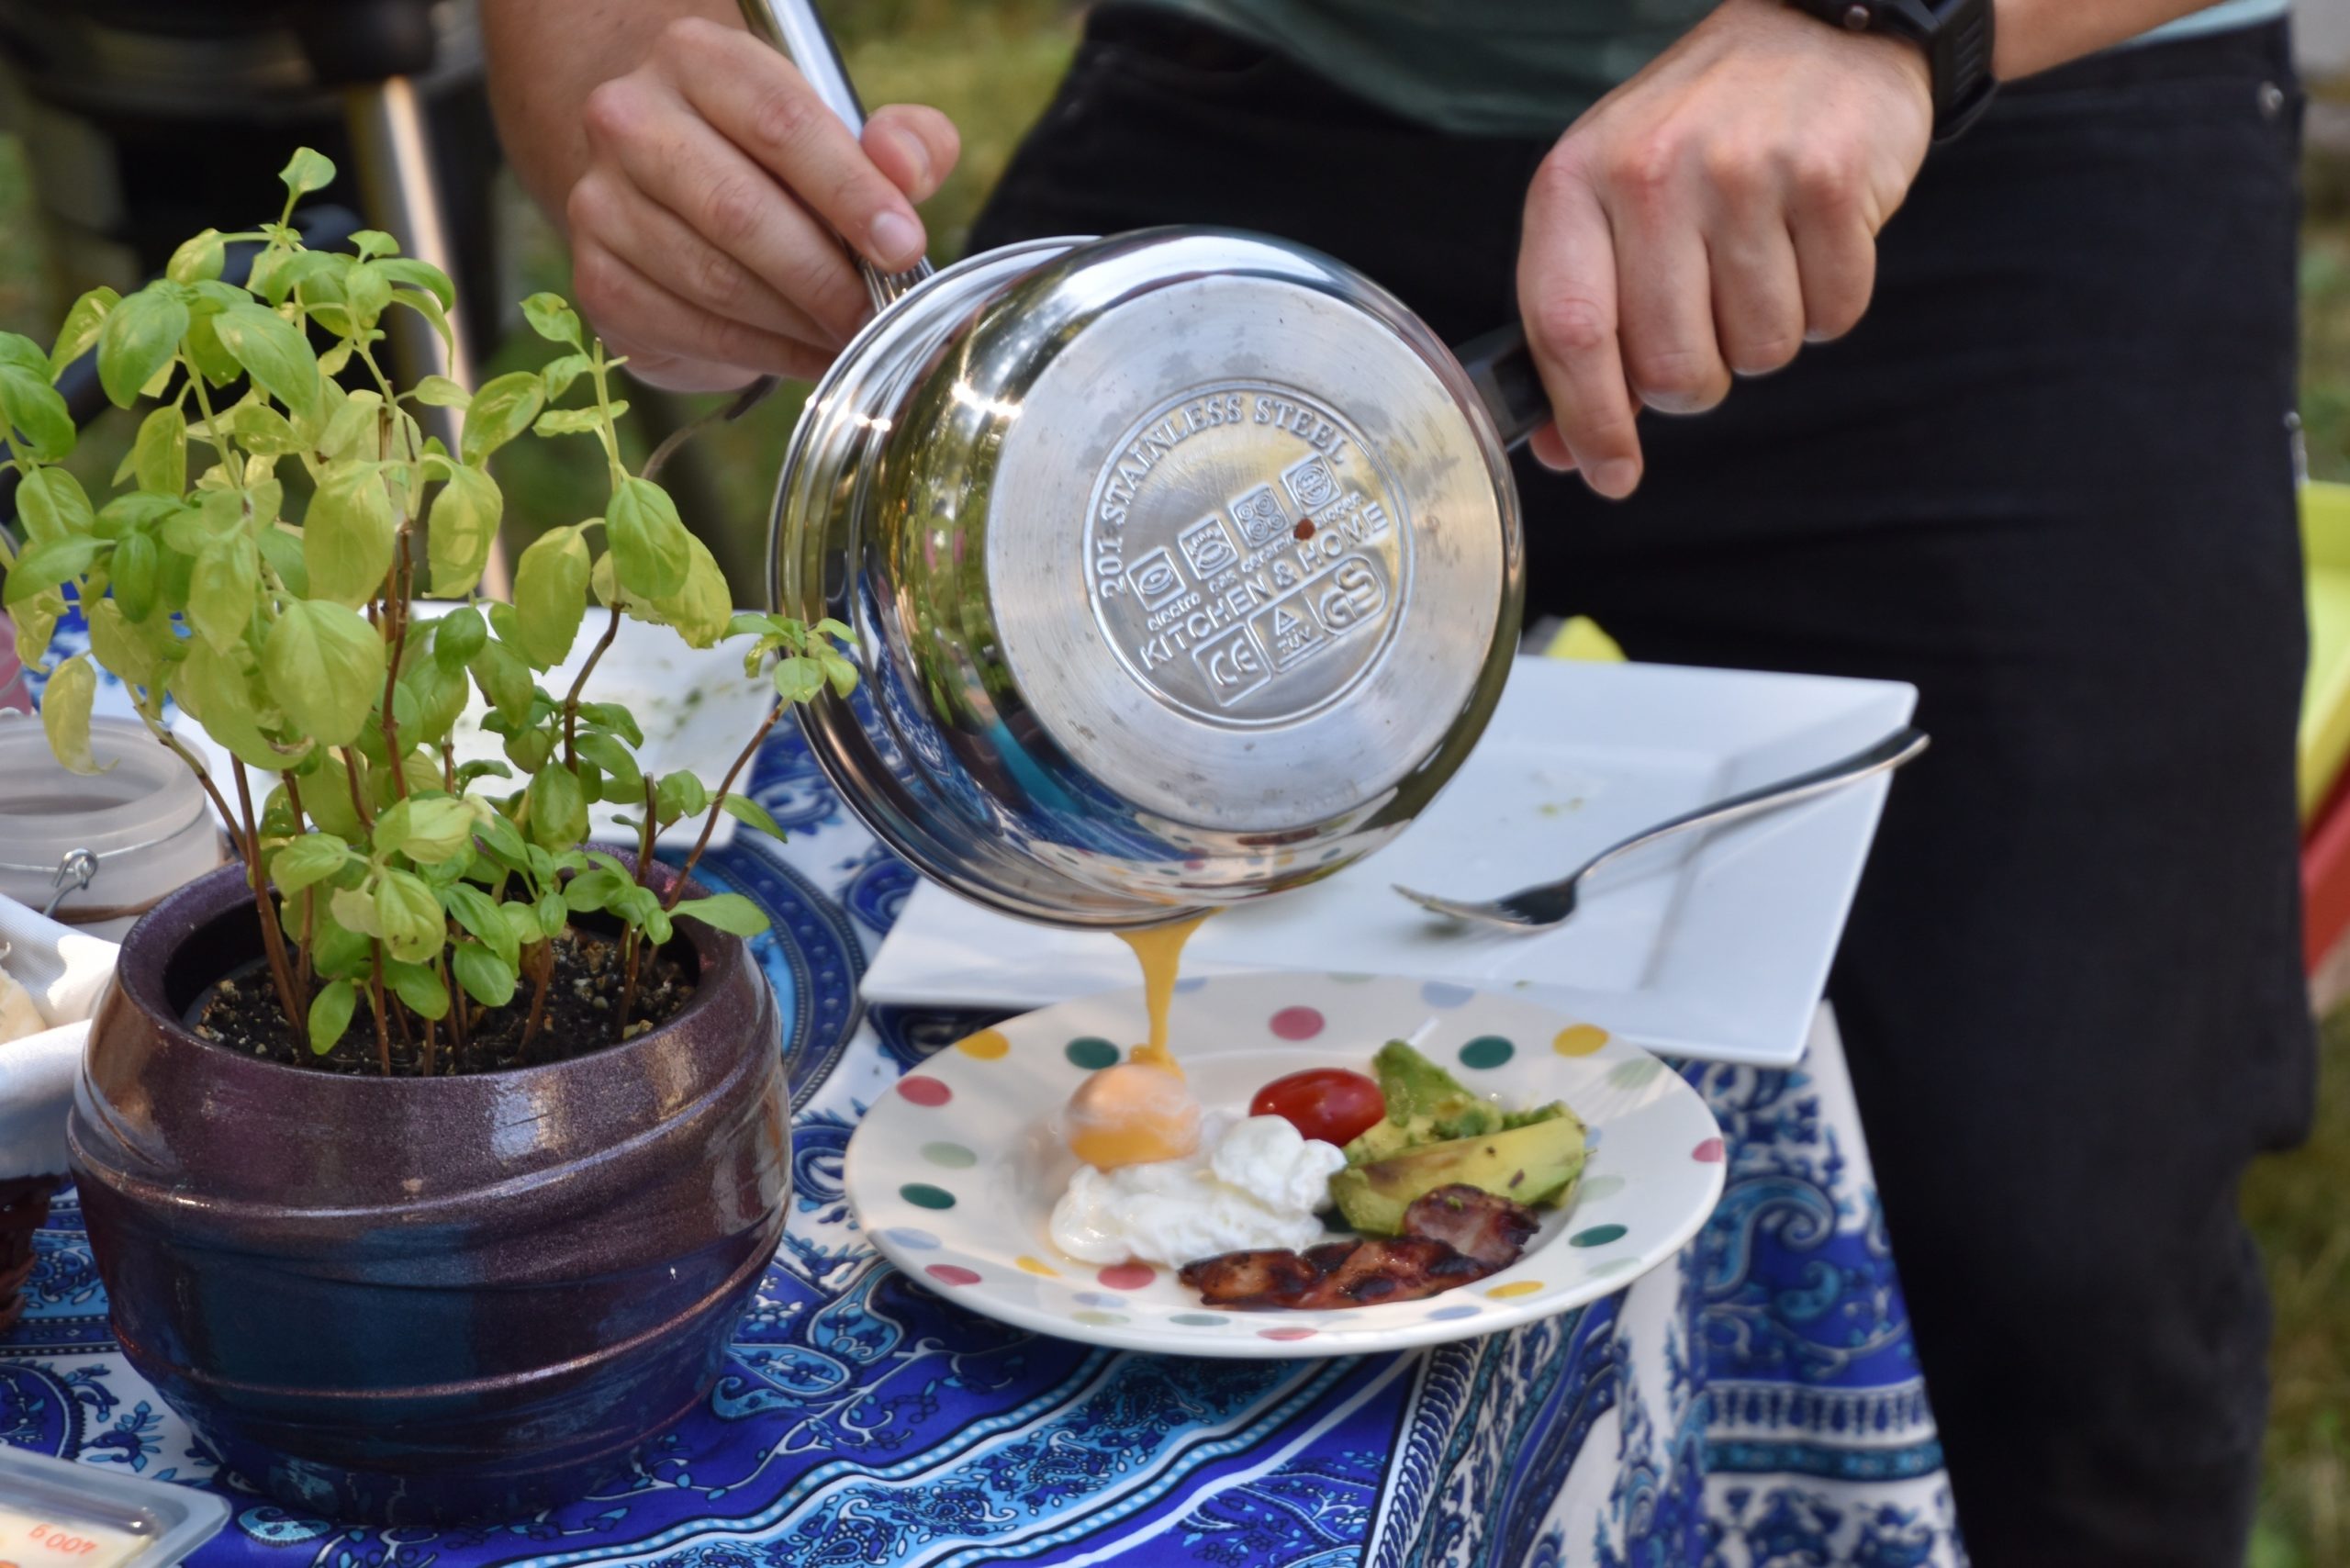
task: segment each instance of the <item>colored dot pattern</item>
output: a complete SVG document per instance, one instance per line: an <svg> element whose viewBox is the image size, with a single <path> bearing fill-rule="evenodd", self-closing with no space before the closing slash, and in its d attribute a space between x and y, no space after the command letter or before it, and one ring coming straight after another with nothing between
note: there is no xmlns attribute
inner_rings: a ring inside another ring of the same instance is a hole
<svg viewBox="0 0 2350 1568"><path fill-rule="evenodd" d="M1071 1321L1093 1327L1120 1327L1133 1320L1116 1308L1129 1305L1125 1293L1144 1290L1158 1281L1158 1270L1131 1261L1099 1269L1093 1273L1102 1291L1077 1293ZM1292 1005L1272 1014L1267 1027L1276 1038L1293 1042L1314 1039L1328 1026L1323 1013L1308 1005ZM1504 1036L1483 1035L1465 1042L1456 1052L1461 1066L1480 1071L1499 1068L1515 1058L1516 1044ZM1068 1040L1063 1054L1073 1066L1089 1072L1117 1064L1125 1054L1109 1039L1087 1035ZM947 1105L954 1096L946 1081L915 1072L899 1080L896 1090L908 1103L929 1110ZM1575 1025L1558 1032L1551 1043L1558 1055L1573 1058L1594 1055L1610 1041L1607 1032L1593 1025ZM961 1143L939 1139L920 1145L921 1159L942 1170L966 1170L978 1166L978 1153ZM1621 1091L1642 1088L1663 1073L1663 1063L1639 1057L1615 1064L1606 1074L1607 1084ZM1012 1042L1000 1030L984 1029L956 1042L957 1049L979 1061L996 1061L1009 1056ZM957 1196L946 1187L911 1182L898 1188L901 1198L916 1207L943 1212L957 1207ZM1420 985L1421 1001L1434 1008L1457 1008L1474 999L1473 988L1431 980ZM959 1289L982 1283L982 1273L959 1262L925 1264L921 1273L939 1285ZM883 1230L879 1237L903 1251L935 1250L943 1245L938 1236L916 1226L900 1226ZM1628 1229L1618 1223L1585 1226L1566 1238L1572 1248L1595 1249L1624 1239ZM1578 1202L1596 1202L1614 1196L1627 1187L1625 1177L1610 1173L1586 1178L1578 1188ZM1202 1329L1230 1327L1234 1320L1219 1313L1184 1312L1163 1320L1174 1326ZM1483 1294L1502 1300L1528 1296L1547 1288L1541 1280L1513 1280L1491 1286ZM1585 1277L1610 1278L1635 1273L1641 1266L1639 1259L1617 1257L1593 1265ZM1425 1321L1449 1322L1474 1316L1483 1309L1475 1303L1453 1302L1431 1309ZM1263 1339L1286 1343L1315 1338L1316 1328L1286 1325L1254 1330ZM1690 1157L1699 1163L1720 1163L1727 1158L1724 1141L1716 1136L1695 1145ZM1021 1255L1013 1261L1019 1271L1043 1278L1063 1278L1062 1271L1034 1256ZM1588 1128L1588 1146L1599 1144L1601 1128ZM1373 977L1344 974L1330 978L1358 982ZM1207 982L1195 978L1181 984L1187 991Z"/></svg>
<svg viewBox="0 0 2350 1568"><path fill-rule="evenodd" d="M1644 1086L1663 1073L1663 1064L1652 1057L1639 1057L1618 1063L1608 1071L1606 1081L1609 1086L1620 1090L1634 1090Z"/></svg>
<svg viewBox="0 0 2350 1568"><path fill-rule="evenodd" d="M1109 1040L1096 1036L1080 1036L1070 1040L1065 1047L1065 1056L1074 1065L1085 1070L1095 1070L1113 1065L1121 1058L1118 1047Z"/></svg>
<svg viewBox="0 0 2350 1568"><path fill-rule="evenodd" d="M1325 1017L1317 1009L1301 1005L1284 1008L1274 1014L1269 1022L1270 1032L1280 1039L1295 1042L1310 1039L1319 1035L1326 1026Z"/></svg>
<svg viewBox="0 0 2350 1568"><path fill-rule="evenodd" d="M1608 1032L1594 1025L1577 1024L1561 1031L1553 1039L1553 1048L1560 1055L1571 1058L1587 1057L1595 1053L1606 1045L1610 1038Z"/></svg>
<svg viewBox="0 0 2350 1568"><path fill-rule="evenodd" d="M911 1074L900 1079L897 1088L901 1096L914 1104L927 1108L934 1108L946 1105L952 1099L952 1092L946 1084L934 1078L920 1074Z"/></svg>
<svg viewBox="0 0 2350 1568"><path fill-rule="evenodd" d="M1514 1042L1501 1036L1486 1035L1472 1039L1460 1047L1458 1058L1462 1066L1474 1070L1491 1070L1507 1063L1515 1054Z"/></svg>

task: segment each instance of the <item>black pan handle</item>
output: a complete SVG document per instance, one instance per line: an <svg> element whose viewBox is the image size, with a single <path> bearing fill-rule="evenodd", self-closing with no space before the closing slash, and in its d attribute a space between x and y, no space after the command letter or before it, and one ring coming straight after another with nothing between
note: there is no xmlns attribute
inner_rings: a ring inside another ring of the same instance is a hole
<svg viewBox="0 0 2350 1568"><path fill-rule="evenodd" d="M1552 420L1550 405L1538 375L1522 326L1514 324L1482 336L1456 349L1456 354L1498 429L1505 448L1514 448Z"/></svg>

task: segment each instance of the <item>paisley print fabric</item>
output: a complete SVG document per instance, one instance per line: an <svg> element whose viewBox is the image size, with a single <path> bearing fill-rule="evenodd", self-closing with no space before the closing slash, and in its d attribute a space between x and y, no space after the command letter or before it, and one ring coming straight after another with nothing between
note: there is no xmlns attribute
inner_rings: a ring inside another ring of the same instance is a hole
<svg viewBox="0 0 2350 1568"><path fill-rule="evenodd" d="M985 1020L965 1014L860 1007L856 991L867 954L901 909L912 874L872 844L786 726L757 759L750 790L792 833L780 846L745 833L705 861L711 881L755 899L775 919L754 950L781 1001L796 1140L790 1224L707 1406L581 1501L537 1518L444 1531L357 1529L287 1513L218 1467L116 1351L73 1193L62 1194L42 1234L25 1319L0 1344L0 1442L225 1494L236 1518L195 1560L201 1568L546 1568L624 1563L672 1568L820 1568L833 1564L1197 1564L1206 1568L1417 1568L1417 1564L1913 1566L1963 1562L1898 1286L1832 1029L1796 1071L1688 1066L1727 1132L1729 1184L1720 1210L1678 1261L1587 1309L1500 1335L1400 1356L1329 1361L1217 1361L1118 1354L1026 1334L968 1314L896 1272L863 1244L841 1189L841 1158L858 1116L901 1073Z"/></svg>

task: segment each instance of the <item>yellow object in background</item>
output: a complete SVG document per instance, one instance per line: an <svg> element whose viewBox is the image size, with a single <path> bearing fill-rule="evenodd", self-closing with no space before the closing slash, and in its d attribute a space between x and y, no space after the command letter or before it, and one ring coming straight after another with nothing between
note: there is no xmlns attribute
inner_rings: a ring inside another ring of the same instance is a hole
<svg viewBox="0 0 2350 1568"><path fill-rule="evenodd" d="M2350 485L2311 481L2300 488L2300 521L2304 551L2310 649L2299 734L2299 797L2302 820L2307 823L2322 806L2350 756Z"/></svg>
<svg viewBox="0 0 2350 1568"><path fill-rule="evenodd" d="M1545 651L1548 657L1600 662L1621 662L1625 656L1619 645L1591 619L1579 616L1569 620L1554 636Z"/></svg>

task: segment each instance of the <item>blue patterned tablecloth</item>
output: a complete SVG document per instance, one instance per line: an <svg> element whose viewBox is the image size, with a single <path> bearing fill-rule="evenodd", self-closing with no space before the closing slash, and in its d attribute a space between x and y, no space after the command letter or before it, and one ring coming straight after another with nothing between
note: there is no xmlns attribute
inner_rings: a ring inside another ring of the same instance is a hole
<svg viewBox="0 0 2350 1568"><path fill-rule="evenodd" d="M0 1440L85 1463L212 1488L233 1500L235 1521L195 1558L205 1568L436 1568L654 1562L675 1568L812 1568L828 1564L1125 1563L1292 1568L1422 1564L1910 1564L1961 1562L1942 1463L1840 1051L1825 1021L1805 1066L1791 1071L1690 1065L1729 1138L1729 1183L1720 1210L1679 1260L1591 1307L1513 1331L1399 1356L1300 1361L1198 1361L1104 1351L1010 1329L946 1302L882 1262L862 1241L842 1194L842 1153L859 1114L904 1070L977 1025L972 1014L860 1008L856 986L869 951L896 917L913 879L843 811L791 729L758 758L751 790L792 833L782 846L746 834L705 861L706 877L755 897L776 919L755 948L782 1002L794 1124L791 1221L709 1404L596 1495L538 1518L456 1530L344 1528L283 1511L218 1469L117 1351L75 1202L64 1193L41 1236L27 1316L0 1344Z"/></svg>

